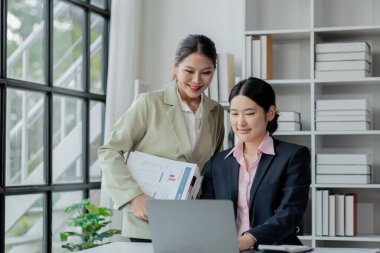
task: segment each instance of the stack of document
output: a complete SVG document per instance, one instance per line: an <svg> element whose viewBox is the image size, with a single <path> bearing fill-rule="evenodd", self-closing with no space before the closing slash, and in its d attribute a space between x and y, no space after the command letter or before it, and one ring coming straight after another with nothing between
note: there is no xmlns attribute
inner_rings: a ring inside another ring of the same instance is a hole
<svg viewBox="0 0 380 253"><path fill-rule="evenodd" d="M144 193L155 199L168 199L179 200L194 199L197 197L201 184L202 178L197 164L190 163L172 160L136 151L130 153L127 159L127 165L133 177L137 182Z"/></svg>

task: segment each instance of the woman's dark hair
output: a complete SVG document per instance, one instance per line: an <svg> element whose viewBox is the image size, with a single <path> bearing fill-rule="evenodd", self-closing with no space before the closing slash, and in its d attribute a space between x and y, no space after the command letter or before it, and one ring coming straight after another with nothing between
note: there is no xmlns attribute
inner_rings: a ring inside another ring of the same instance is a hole
<svg viewBox="0 0 380 253"><path fill-rule="evenodd" d="M270 106L276 106L276 96L274 91L272 87L268 83L263 80L253 77L249 77L249 78L241 81L235 85L231 91L229 98L230 103L233 98L238 95L242 95L248 97L261 107L263 108L265 112L269 111ZM278 115L277 111L274 117L267 125L267 131L271 134L277 130L278 126L277 120L279 115Z"/></svg>
<svg viewBox="0 0 380 253"><path fill-rule="evenodd" d="M215 69L216 65L217 54L214 42L206 36L202 35L194 34L190 34L185 37L179 44L176 50L174 59L177 67L186 57L193 53L198 53L202 54L207 57L211 60Z"/></svg>

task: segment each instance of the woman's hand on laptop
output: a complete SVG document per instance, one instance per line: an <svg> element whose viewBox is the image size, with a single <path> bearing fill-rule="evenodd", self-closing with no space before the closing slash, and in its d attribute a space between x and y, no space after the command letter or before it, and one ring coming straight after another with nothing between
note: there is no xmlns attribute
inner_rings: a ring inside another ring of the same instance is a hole
<svg viewBox="0 0 380 253"><path fill-rule="evenodd" d="M140 219L144 220L148 220L148 215L146 206L145 202L146 200L151 198L151 197L145 194L142 194L131 200L131 210L134 216Z"/></svg>
<svg viewBox="0 0 380 253"><path fill-rule="evenodd" d="M255 246L256 242L256 240L253 235L252 235L249 233L244 233L240 238L239 236L238 240L239 251L242 251L247 250Z"/></svg>

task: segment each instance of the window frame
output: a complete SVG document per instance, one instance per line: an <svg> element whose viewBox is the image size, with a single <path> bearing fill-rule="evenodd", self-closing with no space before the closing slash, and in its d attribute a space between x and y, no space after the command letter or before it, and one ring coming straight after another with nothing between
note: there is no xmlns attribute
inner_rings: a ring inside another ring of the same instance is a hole
<svg viewBox="0 0 380 253"><path fill-rule="evenodd" d="M88 198L91 190L95 190L100 189L101 182L90 182L89 163L89 142L90 101L103 102L105 109L106 97L105 93L107 84L108 55L110 12L111 0L106 0L106 8L102 9L94 5L88 0L84 1L80 0L58 0L84 9L84 40L83 38L84 52L83 56L84 62L84 77L83 75L84 90L80 91L59 87L53 86L53 71L52 67L53 59L53 1L48 0L44 0L45 10L44 9L45 31L44 43L45 55L45 76L46 84L39 84L28 81L12 79L7 77L7 61L6 57L7 35L7 4L9 0L0 1L0 54L1 58L0 67L0 140L1 144L0 153L0 210L4 210L0 215L0 228L2 232L0 238L0 251L5 251L5 225L6 197L10 196L28 194L43 194L45 199L43 213L44 220L43 227L43 251L48 253L52 252L52 237L46 235L52 235L53 202L52 204L53 193L60 192L82 191L84 198ZM8 186L6 184L6 131L6 122L7 88L15 88L27 91L34 91L40 93L45 96L44 112L44 164L45 184L37 185L30 185ZM52 133L53 125L53 95L62 95L82 99L84 107L82 118L83 122L82 133L82 155L83 153L82 165L83 181L76 183L53 183L52 175L53 171ZM103 94L90 93L90 43L91 30L90 25L92 12L103 17L104 21L103 52L102 79ZM102 133L104 136L104 123L103 121Z"/></svg>

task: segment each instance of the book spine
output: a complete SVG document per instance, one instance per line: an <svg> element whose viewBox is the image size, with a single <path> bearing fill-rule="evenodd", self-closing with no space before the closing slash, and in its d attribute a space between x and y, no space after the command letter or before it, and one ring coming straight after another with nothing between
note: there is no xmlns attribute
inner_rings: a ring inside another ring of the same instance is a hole
<svg viewBox="0 0 380 253"><path fill-rule="evenodd" d="M370 63L366 61L360 60L356 60L352 61L338 61L320 62L316 62L315 66L317 71L323 71L342 70L364 70L369 72L371 68Z"/></svg>
<svg viewBox="0 0 380 253"><path fill-rule="evenodd" d="M329 196L329 236L336 236L336 229L335 231L336 223L336 195L334 194L330 195Z"/></svg>
<svg viewBox="0 0 380 253"><path fill-rule="evenodd" d="M344 212L345 206L345 196L341 194L337 194L339 195L336 195L336 233L337 236L345 236L345 220L344 216L345 210Z"/></svg>
<svg viewBox="0 0 380 253"><path fill-rule="evenodd" d="M316 159L317 164L323 164L330 165L334 164L341 165L342 163L347 164L353 164L357 165L358 164L367 165L372 164L372 156L369 154L317 154Z"/></svg>
<svg viewBox="0 0 380 253"><path fill-rule="evenodd" d="M340 52L365 52L370 53L370 47L368 43L364 41L362 42L349 42L329 43L317 43L316 46L316 53Z"/></svg>
<svg viewBox="0 0 380 253"><path fill-rule="evenodd" d="M345 213L344 218L345 216L345 236L356 236L357 234L357 195L356 193L352 193L350 194L346 194L345 197Z"/></svg>
<svg viewBox="0 0 380 253"><path fill-rule="evenodd" d="M350 174L354 175L357 174L370 175L371 173L371 166L369 165L351 165L347 164L341 165L325 165L317 164L316 167L316 174Z"/></svg>
<svg viewBox="0 0 380 253"><path fill-rule="evenodd" d="M370 108L370 104L369 100L365 99L341 99L331 100L316 100L316 110L369 110Z"/></svg>
<svg viewBox="0 0 380 253"><path fill-rule="evenodd" d="M336 122L326 122L328 121L323 122L317 121L316 124L316 130L319 131L361 131L370 130L372 126L370 122L362 121L356 121Z"/></svg>
<svg viewBox="0 0 380 253"><path fill-rule="evenodd" d="M325 175L317 174L316 177L316 183L319 184L370 184L371 182L371 176L369 175Z"/></svg>

